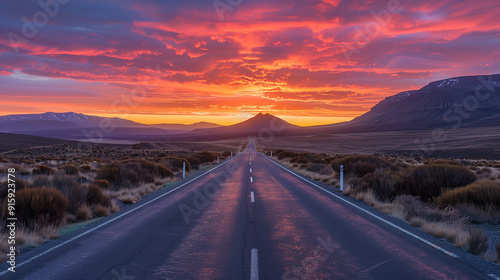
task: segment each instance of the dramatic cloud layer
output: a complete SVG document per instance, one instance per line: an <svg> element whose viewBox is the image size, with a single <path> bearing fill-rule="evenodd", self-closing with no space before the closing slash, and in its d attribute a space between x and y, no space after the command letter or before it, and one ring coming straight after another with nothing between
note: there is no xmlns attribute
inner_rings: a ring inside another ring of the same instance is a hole
<svg viewBox="0 0 500 280"><path fill-rule="evenodd" d="M281 116L332 117L318 122L326 123L360 115L385 97L405 90L418 88L433 80L462 75L500 73L500 21L498 14L500 3L494 0L476 1L434 1L386 0L382 1L302 0L187 0L183 1L159 0L120 0L98 1L54 0L29 1L4 0L0 6L0 93L3 103L2 114L53 111L74 111L92 114L126 116L133 119L134 114L176 116L164 118L165 122L183 122L183 116L198 115L200 120L211 120L211 116L231 116L234 120L258 112L269 112Z"/></svg>

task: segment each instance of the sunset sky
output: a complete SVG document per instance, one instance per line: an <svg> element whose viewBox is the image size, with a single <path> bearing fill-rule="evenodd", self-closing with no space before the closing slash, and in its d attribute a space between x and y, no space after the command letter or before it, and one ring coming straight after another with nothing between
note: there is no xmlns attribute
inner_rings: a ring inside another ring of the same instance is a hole
<svg viewBox="0 0 500 280"><path fill-rule="evenodd" d="M52 4L44 8L35 1L2 0L0 4L0 94L2 101L0 115L48 112L73 112L104 116L116 116L146 123L190 123L202 121L230 124L243 120L259 112L271 113L299 125L327 124L351 119L367 111L385 97L410 89L417 89L432 81L456 76L500 73L500 4L498 0L481 1L389 0L379 1L297 0L180 0L118 0L96 1L66 0L42 0Z"/></svg>

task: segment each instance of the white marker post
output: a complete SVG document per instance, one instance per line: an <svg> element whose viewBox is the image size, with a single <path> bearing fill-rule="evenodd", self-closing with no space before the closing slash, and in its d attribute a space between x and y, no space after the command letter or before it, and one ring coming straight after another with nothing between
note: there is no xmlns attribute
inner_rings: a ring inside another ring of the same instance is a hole
<svg viewBox="0 0 500 280"><path fill-rule="evenodd" d="M272 150L271 153L270 157L272 157Z"/></svg>
<svg viewBox="0 0 500 280"><path fill-rule="evenodd" d="M219 163L219 157L217 157L217 163Z"/></svg>
<svg viewBox="0 0 500 280"><path fill-rule="evenodd" d="M233 152L231 150L231 157L233 157Z"/></svg>
<svg viewBox="0 0 500 280"><path fill-rule="evenodd" d="M343 182L344 184L343 179L343 165L341 165L340 168L340 189L342 192L344 188L343 187Z"/></svg>
<svg viewBox="0 0 500 280"><path fill-rule="evenodd" d="M185 176L185 167L186 165L184 161L183 163L183 172L182 177L184 180Z"/></svg>

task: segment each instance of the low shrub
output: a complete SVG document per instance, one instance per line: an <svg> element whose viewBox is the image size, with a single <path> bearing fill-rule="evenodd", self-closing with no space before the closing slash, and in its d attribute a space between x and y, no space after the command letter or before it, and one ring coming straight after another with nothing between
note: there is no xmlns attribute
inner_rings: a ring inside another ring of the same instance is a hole
<svg viewBox="0 0 500 280"><path fill-rule="evenodd" d="M182 170L183 166L184 163L186 167L186 172L190 172L191 170L191 165L188 160L183 158L169 156L171 157L164 157L158 158L154 161L161 164L162 164L172 170L176 170L178 171Z"/></svg>
<svg viewBox="0 0 500 280"><path fill-rule="evenodd" d="M32 174L37 175L51 175L55 173L55 170L52 168L48 166L44 165L38 165L33 169Z"/></svg>
<svg viewBox="0 0 500 280"><path fill-rule="evenodd" d="M94 184L90 184L87 188L87 190L86 201L87 205L92 206L100 205L104 207L110 207L111 205L111 201L109 197L104 194L102 190L99 186Z"/></svg>
<svg viewBox="0 0 500 280"><path fill-rule="evenodd" d="M352 174L358 177L362 177L367 174L374 172L377 168L388 168L395 169L394 165L384 158L376 156L370 155L354 155L356 156L351 156L337 159L332 161L332 167L338 174L340 171L340 166L343 165L344 167L344 172L348 174Z"/></svg>
<svg viewBox="0 0 500 280"><path fill-rule="evenodd" d="M96 180L106 180L110 183L111 187L117 188L122 187L131 187L136 186L140 183L150 183L155 181L155 177L165 178L169 177L173 177L174 173L168 168L161 164L145 160L126 160L122 161L114 162L105 165L97 171Z"/></svg>
<svg viewBox="0 0 500 280"><path fill-rule="evenodd" d="M42 225L46 225L50 224L55 226L60 225L64 218L68 204L68 199L58 190L43 187L41 188L24 188L16 193L16 215L18 220L25 226L30 229L34 229L37 224Z"/></svg>
<svg viewBox="0 0 500 280"><path fill-rule="evenodd" d="M500 183L491 181L483 181L468 185L464 187L449 190L443 193L434 199L435 203L441 207L454 206L461 204L470 204L483 209L493 206L498 211L500 211Z"/></svg>
<svg viewBox="0 0 500 280"><path fill-rule="evenodd" d="M276 152L276 156L277 156L279 160L286 158L293 158L298 156L298 153L289 151L277 150Z"/></svg>
<svg viewBox="0 0 500 280"><path fill-rule="evenodd" d="M67 208L69 213L75 214L79 207L85 202L87 195L87 189L79 184L74 178L69 176L56 174L50 181L49 186L59 191L68 199L69 203Z"/></svg>
<svg viewBox="0 0 500 280"><path fill-rule="evenodd" d="M289 161L292 163L302 164L306 164L310 162L306 158L299 156L298 156L293 158Z"/></svg>
<svg viewBox="0 0 500 280"><path fill-rule="evenodd" d="M204 152L199 152L194 154L193 156L199 159L201 163L210 163L216 160L217 159L217 155L213 153L206 151L202 151Z"/></svg>
<svg viewBox="0 0 500 280"><path fill-rule="evenodd" d="M417 196L424 201L428 201L434 197L438 196L444 191L455 188L465 186L475 181L477 177L473 172L469 171L466 167L453 165L444 165L440 164L436 165L431 164L408 168L402 168L396 171L389 168L383 170L379 169L360 178L352 180L353 192L365 192L369 189L373 189L379 198L385 200L391 200L398 195L408 195Z"/></svg>
<svg viewBox="0 0 500 280"><path fill-rule="evenodd" d="M110 182L107 180L102 179L100 180L101 179L96 179L95 181L94 179L94 184L98 185L100 188L105 189L109 189L110 185Z"/></svg>
<svg viewBox="0 0 500 280"><path fill-rule="evenodd" d="M60 166L58 169L64 172L65 174L70 175L77 175L79 170L76 166L68 164L66 165Z"/></svg>
<svg viewBox="0 0 500 280"><path fill-rule="evenodd" d="M80 171L85 173L88 172L92 171L92 167L89 165L84 165L80 166Z"/></svg>

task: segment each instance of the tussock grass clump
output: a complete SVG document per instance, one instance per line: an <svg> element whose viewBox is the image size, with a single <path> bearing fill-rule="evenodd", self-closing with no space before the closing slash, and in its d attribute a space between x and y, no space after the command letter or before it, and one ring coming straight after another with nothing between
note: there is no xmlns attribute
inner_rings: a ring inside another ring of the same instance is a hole
<svg viewBox="0 0 500 280"><path fill-rule="evenodd" d="M16 193L16 215L19 221L26 227L33 230L38 224L45 225L54 225L56 226L60 225L64 218L66 210L68 206L68 199L58 190L43 187L41 188L24 188Z"/></svg>
<svg viewBox="0 0 500 280"><path fill-rule="evenodd" d="M83 165L79 167L80 171L86 173L92 171L92 167L89 165Z"/></svg>
<svg viewBox="0 0 500 280"><path fill-rule="evenodd" d="M32 174L37 175L51 175L55 173L55 170L52 168L48 166L44 165L38 165L33 169Z"/></svg>
<svg viewBox="0 0 500 280"><path fill-rule="evenodd" d="M210 163L216 160L217 159L217 155L211 152L206 151L200 152L199 152L192 155L200 160L200 163Z"/></svg>
<svg viewBox="0 0 500 280"><path fill-rule="evenodd" d="M488 236L484 235L483 230L475 228L470 228L469 230L468 247L469 245L468 252L469 252L475 255L478 255L484 253L488 248Z"/></svg>
<svg viewBox="0 0 500 280"><path fill-rule="evenodd" d="M106 195L104 193L101 188L97 185L93 184L91 184L87 187L86 204L90 206L97 206L110 207L111 203L110 198Z"/></svg>
<svg viewBox="0 0 500 280"><path fill-rule="evenodd" d="M485 210L489 207L493 207L493 210L500 211L500 183L491 181L483 181L468 185L464 187L449 190L436 197L434 201L438 205L443 207L450 206L454 206L462 204L470 204Z"/></svg>
<svg viewBox="0 0 500 280"><path fill-rule="evenodd" d="M186 172L190 172L191 170L191 165L188 160L183 158L170 156L168 157L161 157L156 159L155 162L162 164L172 170L178 171L182 171L183 165L184 163L186 167Z"/></svg>
<svg viewBox="0 0 500 280"><path fill-rule="evenodd" d="M75 213L76 219L78 221L83 221L88 220L92 218L92 211L90 207L86 204L81 204L80 206Z"/></svg>
<svg viewBox="0 0 500 280"><path fill-rule="evenodd" d="M76 166L69 164L65 164L67 165L60 166L58 169L65 173L65 174L70 175L77 175L79 170L78 169Z"/></svg>
<svg viewBox="0 0 500 280"><path fill-rule="evenodd" d="M94 209L94 211L93 211L97 217L105 217L110 215L110 211L109 208L105 207L101 205L97 205Z"/></svg>
<svg viewBox="0 0 500 280"><path fill-rule="evenodd" d="M98 185L100 188L105 189L109 189L110 185L110 182L107 180L102 180L96 179L95 181L94 179L94 184Z"/></svg>

